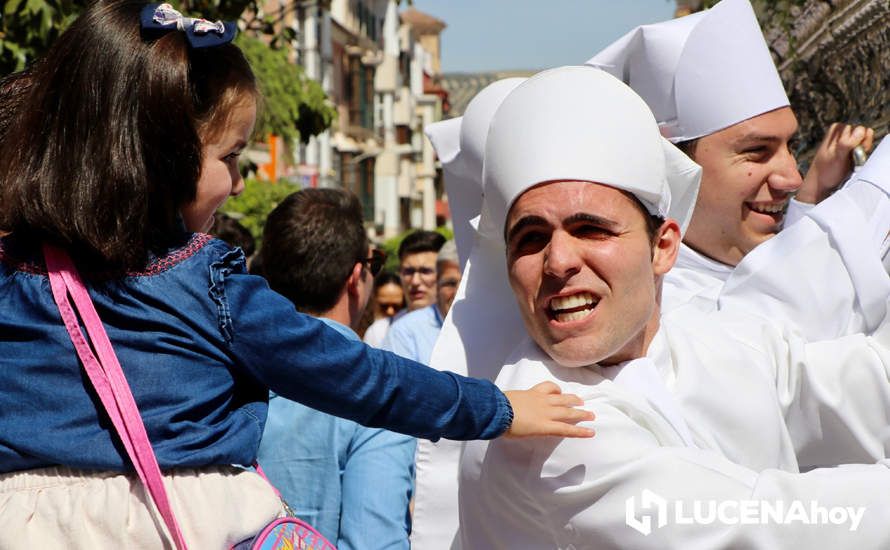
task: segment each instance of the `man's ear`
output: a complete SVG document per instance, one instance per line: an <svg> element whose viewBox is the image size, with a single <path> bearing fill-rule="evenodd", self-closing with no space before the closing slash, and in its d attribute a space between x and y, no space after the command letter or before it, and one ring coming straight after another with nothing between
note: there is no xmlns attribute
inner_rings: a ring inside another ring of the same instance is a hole
<svg viewBox="0 0 890 550"><path fill-rule="evenodd" d="M346 282L346 290L348 294L358 296L359 292L359 286L362 281L364 265L360 262L356 262L351 273Z"/></svg>
<svg viewBox="0 0 890 550"><path fill-rule="evenodd" d="M679 224L673 219L669 218L658 228L653 244L653 268L655 275L660 276L665 274L672 268L676 261L679 251L681 240L681 236Z"/></svg>

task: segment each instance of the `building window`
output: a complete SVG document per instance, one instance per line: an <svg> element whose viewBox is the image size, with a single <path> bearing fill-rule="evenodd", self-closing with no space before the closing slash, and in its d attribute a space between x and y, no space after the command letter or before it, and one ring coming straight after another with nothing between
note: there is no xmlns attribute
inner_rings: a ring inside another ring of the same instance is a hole
<svg viewBox="0 0 890 550"><path fill-rule="evenodd" d="M400 221L399 226L400 232L405 231L411 227L411 201L410 197L400 197Z"/></svg>
<svg viewBox="0 0 890 550"><path fill-rule="evenodd" d="M374 67L362 66L362 76L361 103L360 107L361 113L361 123L362 127L373 131L374 127Z"/></svg>
<svg viewBox="0 0 890 550"><path fill-rule="evenodd" d="M373 129L373 69L370 69L372 78L368 78L368 68L363 66L359 58L354 56L349 56L349 73L347 91L349 110L349 125Z"/></svg>
<svg viewBox="0 0 890 550"><path fill-rule="evenodd" d="M361 175L359 199L361 200L363 207L365 221L374 223L375 215L374 192L374 182L375 162L375 158L367 158L360 163L360 171Z"/></svg>
<svg viewBox="0 0 890 550"><path fill-rule="evenodd" d="M375 162L373 158L366 158L355 163L356 153L340 153L340 166L342 187L356 195L359 199L363 208L363 214L365 221L374 222L374 180Z"/></svg>
<svg viewBox="0 0 890 550"><path fill-rule="evenodd" d="M411 59L409 53L405 51L400 51L399 56L399 69L403 86L410 86L410 63Z"/></svg>
<svg viewBox="0 0 890 550"><path fill-rule="evenodd" d="M408 144L412 144L412 131L409 125L396 125L396 139L397 143L401 145Z"/></svg>

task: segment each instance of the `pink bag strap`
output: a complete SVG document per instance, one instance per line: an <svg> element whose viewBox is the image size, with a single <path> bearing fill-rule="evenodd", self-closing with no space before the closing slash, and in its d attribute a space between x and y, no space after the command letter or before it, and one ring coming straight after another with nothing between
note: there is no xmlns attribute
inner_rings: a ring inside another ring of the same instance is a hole
<svg viewBox="0 0 890 550"><path fill-rule="evenodd" d="M140 479L152 498L179 550L186 550L186 545L168 498L157 461L146 432L145 427L127 381L90 297L70 257L63 250L44 243L43 249L54 300L59 308L63 321L85 370L113 424ZM77 316L69 301L69 295L80 315L90 340L95 350L95 354L81 331Z"/></svg>

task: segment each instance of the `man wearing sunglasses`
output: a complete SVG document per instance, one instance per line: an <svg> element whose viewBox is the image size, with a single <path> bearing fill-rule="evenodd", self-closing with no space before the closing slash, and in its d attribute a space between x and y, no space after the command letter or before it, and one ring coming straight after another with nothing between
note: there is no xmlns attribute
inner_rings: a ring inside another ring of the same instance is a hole
<svg viewBox="0 0 890 550"><path fill-rule="evenodd" d="M361 548L370 540L386 548L408 548L408 506L413 487L414 439L400 434L369 428L313 410L273 394L270 399L268 419L260 447L258 458L269 478L300 517L314 526L340 549ZM355 332L372 293L374 277L383 267L385 254L371 247L364 229L361 206L355 195L340 189L305 189L289 196L270 214L265 226L262 256L263 273L272 288L292 301L297 310L317 317L349 339L359 340Z"/></svg>

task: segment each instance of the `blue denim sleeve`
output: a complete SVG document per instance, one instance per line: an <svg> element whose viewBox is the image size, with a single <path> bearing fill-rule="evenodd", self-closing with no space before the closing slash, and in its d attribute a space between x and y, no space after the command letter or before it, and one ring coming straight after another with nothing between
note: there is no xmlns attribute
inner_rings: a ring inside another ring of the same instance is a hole
<svg viewBox="0 0 890 550"><path fill-rule="evenodd" d="M341 524L336 547L341 550L361 550L369 547L408 550L410 528L409 505L413 492L416 439L403 435L379 429L359 429L350 446L347 462L342 475Z"/></svg>
<svg viewBox="0 0 890 550"><path fill-rule="evenodd" d="M372 427L378 427L435 441L441 437L460 440L493 438L502 434L511 425L513 412L505 395L489 381L464 377L450 372L440 372L394 354L374 349L360 342L352 342L314 318L298 313L288 300L269 289L264 279L247 274L240 251L234 251L212 264L210 294L220 312L220 328L236 363L269 388L282 396L318 410Z"/></svg>

